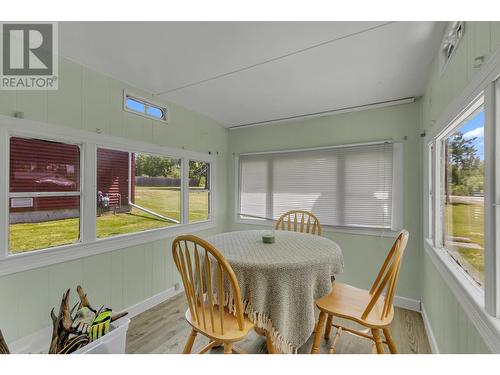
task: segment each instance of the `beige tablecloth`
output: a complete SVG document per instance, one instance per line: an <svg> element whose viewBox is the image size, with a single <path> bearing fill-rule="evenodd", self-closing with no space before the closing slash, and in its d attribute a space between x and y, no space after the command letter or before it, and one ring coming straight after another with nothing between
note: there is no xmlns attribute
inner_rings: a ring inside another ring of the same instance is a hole
<svg viewBox="0 0 500 375"><path fill-rule="evenodd" d="M331 276L343 272L343 258L341 250L336 243L324 237L296 232L275 231L276 242L272 244L264 244L261 239L263 234L270 234L269 230L227 232L205 238L220 251L231 265L238 279L246 312L256 326L270 332L273 343L282 353L293 353L308 340L315 326L314 301L331 291ZM226 302L230 307L233 302L229 296Z"/></svg>

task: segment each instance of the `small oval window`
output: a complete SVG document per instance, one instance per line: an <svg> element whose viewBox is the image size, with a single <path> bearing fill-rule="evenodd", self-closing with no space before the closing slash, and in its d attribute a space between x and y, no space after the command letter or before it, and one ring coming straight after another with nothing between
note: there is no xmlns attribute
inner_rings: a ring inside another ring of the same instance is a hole
<svg viewBox="0 0 500 375"><path fill-rule="evenodd" d="M157 103L153 103L146 99L138 97L133 96L129 94L124 91L124 96L123 109L126 111L135 113L152 119L161 121L167 123L168 111L167 107Z"/></svg>
<svg viewBox="0 0 500 375"><path fill-rule="evenodd" d="M164 118L164 114L162 110L160 108L154 107L149 106L147 109L147 114L153 117L160 119Z"/></svg>
<svg viewBox="0 0 500 375"><path fill-rule="evenodd" d="M137 112L141 113L145 113L145 104L131 98L127 98L126 101L126 107L131 110Z"/></svg>

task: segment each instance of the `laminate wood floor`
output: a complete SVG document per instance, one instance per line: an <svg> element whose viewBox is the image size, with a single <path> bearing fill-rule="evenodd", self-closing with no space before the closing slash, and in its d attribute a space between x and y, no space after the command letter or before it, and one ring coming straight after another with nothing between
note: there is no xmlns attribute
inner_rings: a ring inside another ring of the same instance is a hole
<svg viewBox="0 0 500 375"><path fill-rule="evenodd" d="M128 331L126 353L140 353L177 354L182 353L186 340L190 332L190 325L184 320L184 315L187 308L187 304L184 294L181 294L133 318ZM393 322L391 326L391 331L399 353L414 354L426 354L431 352L421 315L417 312L404 309L396 308ZM340 354L355 354L372 353L373 346L370 340L363 339L344 332L338 342L336 352ZM245 340L236 345L251 354L267 354L265 339L252 331ZM322 339L321 352L327 354L336 330L332 327L331 340ZM193 347L193 352L197 351L207 344L208 340L199 334ZM299 349L299 353L309 353L311 348L313 336ZM211 353L222 353L222 348L211 349ZM359 328L353 323L344 321L344 325ZM388 353L388 347L384 348Z"/></svg>

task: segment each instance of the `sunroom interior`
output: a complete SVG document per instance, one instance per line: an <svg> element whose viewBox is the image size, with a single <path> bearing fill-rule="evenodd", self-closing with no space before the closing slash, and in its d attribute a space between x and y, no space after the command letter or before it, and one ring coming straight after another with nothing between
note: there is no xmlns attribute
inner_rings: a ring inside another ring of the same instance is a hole
<svg viewBox="0 0 500 375"><path fill-rule="evenodd" d="M64 22L52 23L52 70L43 87L19 74L9 79L4 56L0 93L0 345L9 353L101 352L106 353L357 353L500 353L500 236L497 210L500 200L499 140L500 136L500 22ZM2 23L3 48L29 29ZM44 64L43 55L36 48L25 53L23 58Z"/></svg>

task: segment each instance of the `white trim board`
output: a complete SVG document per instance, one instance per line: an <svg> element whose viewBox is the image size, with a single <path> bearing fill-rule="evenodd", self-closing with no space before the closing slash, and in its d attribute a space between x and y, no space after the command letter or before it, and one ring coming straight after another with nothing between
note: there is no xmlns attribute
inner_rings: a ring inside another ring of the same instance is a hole
<svg viewBox="0 0 500 375"><path fill-rule="evenodd" d="M129 247L143 244L153 242L158 240L172 238L178 235L216 228L216 223L209 221L196 223L149 230L141 232L127 234L101 239L88 243L79 243L71 245L57 247L9 256L0 260L0 276L6 275L55 264L69 261Z"/></svg>
<svg viewBox="0 0 500 375"><path fill-rule="evenodd" d="M394 231L390 229L363 228L347 227L340 227L325 225L321 225L322 233L339 233L357 235L365 235L379 237L396 238L399 232L400 231ZM261 222L257 222L251 219L241 219L236 217L233 224L236 225L245 225L258 226L264 228L274 229L276 220L262 220Z"/></svg>
<svg viewBox="0 0 500 375"><path fill-rule="evenodd" d="M394 300L394 306L405 309L418 312L421 312L421 301L405 297L395 295Z"/></svg>
<svg viewBox="0 0 500 375"><path fill-rule="evenodd" d="M51 325L8 344L10 351L15 354L32 353L46 353L52 333L52 327ZM183 291L182 287L177 288L174 286L148 298L128 308L123 310L128 312L127 318L132 318L153 307L174 297Z"/></svg>
<svg viewBox="0 0 500 375"><path fill-rule="evenodd" d="M425 307L423 303L421 303L421 313L423 320L425 329L430 347L433 354L439 354L439 349L430 321L426 312Z"/></svg>

